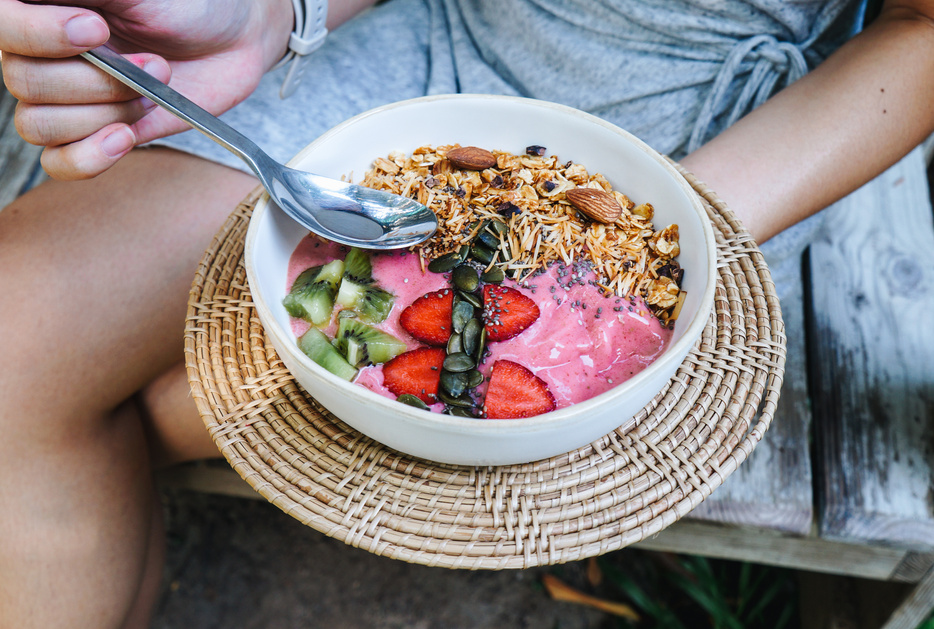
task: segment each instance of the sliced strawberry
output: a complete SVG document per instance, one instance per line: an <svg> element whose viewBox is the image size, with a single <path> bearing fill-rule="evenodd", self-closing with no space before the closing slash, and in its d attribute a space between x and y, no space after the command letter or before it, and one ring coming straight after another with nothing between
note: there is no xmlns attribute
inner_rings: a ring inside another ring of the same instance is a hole
<svg viewBox="0 0 934 629"><path fill-rule="evenodd" d="M556 404L554 397L543 380L521 365L507 360L497 360L493 366L484 403L485 416L490 419L505 419L530 417L555 410Z"/></svg>
<svg viewBox="0 0 934 629"><path fill-rule="evenodd" d="M526 329L537 320L540 314L539 308L532 299L515 289L499 285L487 284L483 290L483 318L487 334L488 341L502 341L514 337Z"/></svg>
<svg viewBox="0 0 934 629"><path fill-rule="evenodd" d="M437 400L437 393L442 364L446 354L445 350L441 348L432 348L424 347L403 353L383 364L384 385L396 396L407 394L415 395L428 404L434 404Z"/></svg>
<svg viewBox="0 0 934 629"><path fill-rule="evenodd" d="M416 339L429 345L440 346L446 345L451 334L451 324L453 300L453 291L449 289L444 289L425 294L403 310L400 316L400 325Z"/></svg>

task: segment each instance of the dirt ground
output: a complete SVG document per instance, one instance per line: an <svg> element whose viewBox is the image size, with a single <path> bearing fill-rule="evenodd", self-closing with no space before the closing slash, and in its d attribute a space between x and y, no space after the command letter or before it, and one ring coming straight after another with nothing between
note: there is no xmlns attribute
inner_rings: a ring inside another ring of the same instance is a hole
<svg viewBox="0 0 934 629"><path fill-rule="evenodd" d="M414 565L377 556L349 546L310 529L264 501L231 498L179 491L166 494L168 545L164 590L152 629L279 628L376 629L449 629L470 628L601 629L619 626L615 618L592 608L550 600L541 583L541 575L550 570L571 584L585 579L583 561L554 568L514 571L460 571Z"/></svg>

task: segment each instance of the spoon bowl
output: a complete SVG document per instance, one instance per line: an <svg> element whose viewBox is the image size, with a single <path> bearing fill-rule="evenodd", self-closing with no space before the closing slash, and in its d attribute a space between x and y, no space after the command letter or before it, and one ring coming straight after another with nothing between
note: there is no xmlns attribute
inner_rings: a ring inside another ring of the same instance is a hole
<svg viewBox="0 0 934 629"><path fill-rule="evenodd" d="M251 140L171 88L146 73L109 48L102 46L81 54L85 59L186 122L241 158L257 176L271 198L283 211L300 224L320 236L345 245L371 249L391 249L407 247L423 242L437 230L437 220L433 212L415 200L286 167L274 160Z"/></svg>

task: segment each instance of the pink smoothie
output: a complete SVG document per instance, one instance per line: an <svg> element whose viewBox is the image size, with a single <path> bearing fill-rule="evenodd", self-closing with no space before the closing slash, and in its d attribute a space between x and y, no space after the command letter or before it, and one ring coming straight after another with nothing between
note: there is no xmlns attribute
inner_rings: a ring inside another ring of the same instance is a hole
<svg viewBox="0 0 934 629"><path fill-rule="evenodd" d="M547 383L559 408L589 399L618 385L642 370L662 353L672 334L654 317L640 298L605 297L601 289L593 285L595 277L591 270L553 265L546 271L520 284L507 278L504 285L514 288L535 300L541 311L540 317L528 328L512 339L487 344L489 354L478 368L487 378L495 360L507 359L523 365ZM376 326L404 341L411 350L421 345L400 326L399 319L402 310L424 294L451 286L445 275L422 271L417 254L403 252L371 253L374 279L381 287L396 294L395 304L387 320ZM290 287L299 274L310 266L320 265L346 254L346 248L309 237L301 242L291 257L286 286ZM355 382L387 397L396 397L384 388L381 366L361 368ZM292 329L297 338L307 330L308 323L293 318ZM326 333L333 336L337 323L333 321Z"/></svg>

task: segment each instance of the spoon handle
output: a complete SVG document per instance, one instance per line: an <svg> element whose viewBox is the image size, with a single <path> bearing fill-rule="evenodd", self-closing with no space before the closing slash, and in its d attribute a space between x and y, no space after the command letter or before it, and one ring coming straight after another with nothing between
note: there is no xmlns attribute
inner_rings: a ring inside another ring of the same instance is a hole
<svg viewBox="0 0 934 629"><path fill-rule="evenodd" d="M272 160L253 141L188 99L180 93L157 80L106 46L101 46L80 54L88 61L170 112L241 158L264 181L261 165Z"/></svg>

